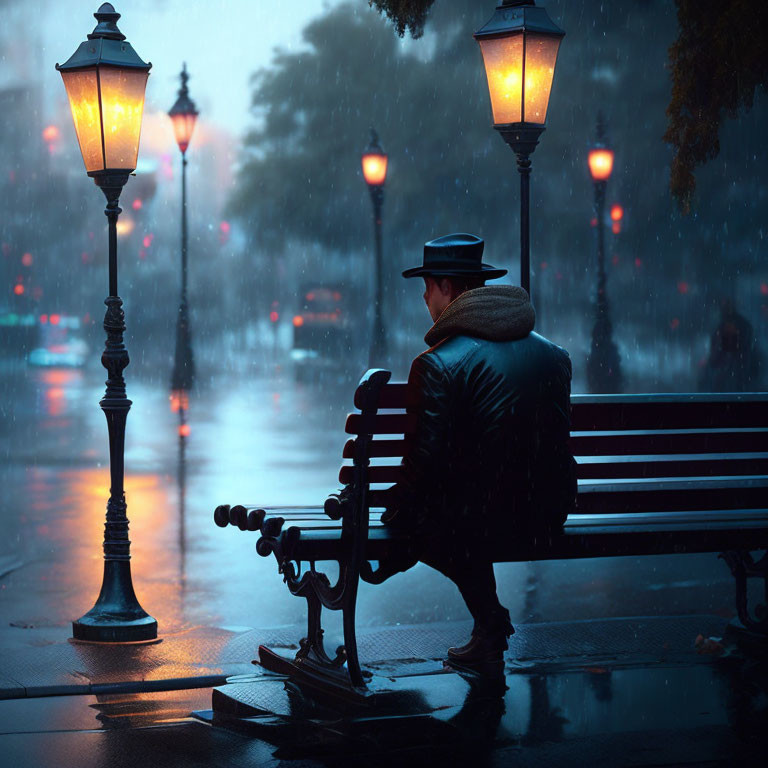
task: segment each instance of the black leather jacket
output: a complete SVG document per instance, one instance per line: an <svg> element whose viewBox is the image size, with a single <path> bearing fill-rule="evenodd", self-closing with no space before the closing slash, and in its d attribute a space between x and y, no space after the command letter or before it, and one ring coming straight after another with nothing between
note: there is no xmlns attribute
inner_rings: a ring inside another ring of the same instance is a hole
<svg viewBox="0 0 768 768"><path fill-rule="evenodd" d="M523 530L541 530L560 526L575 505L576 489L575 463L569 448L571 363L567 351L532 331L521 338L496 341L460 334L445 339L413 360L409 381L418 426L408 439L403 463L404 477L393 489L393 504L385 522L405 525L424 536L433 532L485 539Z"/></svg>

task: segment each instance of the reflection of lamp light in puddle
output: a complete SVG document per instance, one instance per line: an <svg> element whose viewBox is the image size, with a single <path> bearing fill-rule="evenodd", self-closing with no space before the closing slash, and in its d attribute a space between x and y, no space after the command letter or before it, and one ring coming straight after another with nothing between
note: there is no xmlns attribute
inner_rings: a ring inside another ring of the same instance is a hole
<svg viewBox="0 0 768 768"><path fill-rule="evenodd" d="M126 216L116 222L116 229L118 237L124 237L129 235L133 232L135 225L134 221L129 217Z"/></svg>

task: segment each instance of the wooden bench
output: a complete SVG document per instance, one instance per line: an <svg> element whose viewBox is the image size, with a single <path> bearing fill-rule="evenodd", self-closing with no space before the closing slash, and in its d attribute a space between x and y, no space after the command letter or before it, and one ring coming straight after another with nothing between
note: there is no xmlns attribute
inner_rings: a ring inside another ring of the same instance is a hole
<svg viewBox="0 0 768 768"><path fill-rule="evenodd" d="M739 626L760 642L768 637L768 617L762 605L753 613L747 607L747 579L763 579L768 593L768 554L756 557L751 553L768 548L768 394L572 395L571 445L579 467L578 511L566 520L563 533L543 542L498 541L490 554L495 562L713 552L725 559L735 578ZM407 412L408 392L404 383L391 383L388 370L368 370L353 396L357 411L347 417L346 432L353 437L344 444L340 480L345 490L329 498L323 507L293 507L219 506L213 515L218 526L236 525L242 530L261 532L255 549L262 556L274 555L290 592L308 601L308 631L293 662L261 646L258 660L266 668L293 676L298 682L365 697L367 675L359 665L355 632L355 609L359 579L378 584L399 570L372 567L372 563L409 559L418 543L405 533L392 531L379 521L387 502L387 489L398 480L405 436L414 429L415 415ZM344 642L332 660L323 648L322 607L343 611ZM323 561L337 561L339 572L334 584L315 565Z"/></svg>

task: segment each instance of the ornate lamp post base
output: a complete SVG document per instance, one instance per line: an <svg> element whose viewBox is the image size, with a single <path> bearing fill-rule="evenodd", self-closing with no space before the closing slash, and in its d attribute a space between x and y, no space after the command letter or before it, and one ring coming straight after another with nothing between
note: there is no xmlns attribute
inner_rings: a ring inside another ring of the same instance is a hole
<svg viewBox="0 0 768 768"><path fill-rule="evenodd" d="M136 598L131 580L130 561L106 561L101 591L94 607L72 624L74 640L95 642L132 642L154 640L157 636L157 621L145 612Z"/></svg>

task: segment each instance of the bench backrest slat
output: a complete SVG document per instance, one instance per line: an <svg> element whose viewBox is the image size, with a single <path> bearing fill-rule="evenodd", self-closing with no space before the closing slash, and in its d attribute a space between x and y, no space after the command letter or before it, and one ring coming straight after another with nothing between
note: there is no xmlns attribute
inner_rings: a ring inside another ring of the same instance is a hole
<svg viewBox="0 0 768 768"><path fill-rule="evenodd" d="M572 431L601 430L643 430L652 424L655 429L667 429L768 427L768 395L690 395L582 396L572 396Z"/></svg>
<svg viewBox="0 0 768 768"><path fill-rule="evenodd" d="M598 514L625 512L659 512L669 508L688 510L759 508L768 507L768 393L699 395L573 395L571 399L572 430L571 447L578 464L580 511ZM406 435L416 427L415 417L405 413L408 392L405 383L388 383L382 388L379 399L379 411L366 422L374 434L367 455L373 459L391 459L367 468L367 482L378 486L370 491L370 506L386 506L387 487L399 481L402 471L400 463L405 447L405 439L378 436ZM362 415L353 413L347 418L346 433L358 436L363 426ZM339 480L345 485L354 481L354 468L347 463L340 471ZM343 459L353 459L357 439L349 439L344 446ZM643 484L635 488L625 482L634 480ZM677 478L670 486L662 479ZM356 392L356 405L362 400Z"/></svg>
<svg viewBox="0 0 768 768"><path fill-rule="evenodd" d="M386 414L377 414L371 418L374 429L374 434L404 434L412 431L415 427L415 418L413 415L404 413L388 413ZM363 426L363 418L361 414L353 413L348 416L345 426L345 430L347 434L359 435Z"/></svg>
<svg viewBox="0 0 768 768"><path fill-rule="evenodd" d="M739 476L768 475L768 453L715 455L711 458L707 455L632 456L578 457L578 479L605 479L683 477ZM402 468L400 464L373 465L368 468L369 483L394 484L402 478ZM352 483L354 478L354 466L346 465L340 468L339 481L344 485Z"/></svg>

